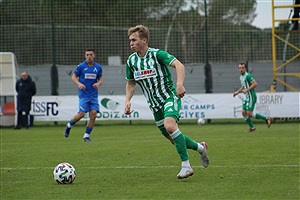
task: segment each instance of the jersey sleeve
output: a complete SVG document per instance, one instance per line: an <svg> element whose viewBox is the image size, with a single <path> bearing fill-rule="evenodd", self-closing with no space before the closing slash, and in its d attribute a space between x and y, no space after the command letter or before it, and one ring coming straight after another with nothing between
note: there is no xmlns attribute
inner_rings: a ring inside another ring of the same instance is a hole
<svg viewBox="0 0 300 200"><path fill-rule="evenodd" d="M254 77L250 74L248 73L246 77L246 78L249 83L253 83L251 82L255 81Z"/></svg>
<svg viewBox="0 0 300 200"><path fill-rule="evenodd" d="M157 54L157 58L160 64L163 64L167 66L170 66L175 59L176 59L176 57L172 55L167 52L162 50L158 50Z"/></svg>
<svg viewBox="0 0 300 200"><path fill-rule="evenodd" d="M101 77L102 75L102 67L99 63L99 68L98 72L97 77Z"/></svg>
<svg viewBox="0 0 300 200"><path fill-rule="evenodd" d="M81 65L79 64L75 70L74 73L75 75L80 76L81 72Z"/></svg>
<svg viewBox="0 0 300 200"><path fill-rule="evenodd" d="M126 69L126 80L134 80L134 79L133 70L132 72L131 67L129 59L127 60Z"/></svg>

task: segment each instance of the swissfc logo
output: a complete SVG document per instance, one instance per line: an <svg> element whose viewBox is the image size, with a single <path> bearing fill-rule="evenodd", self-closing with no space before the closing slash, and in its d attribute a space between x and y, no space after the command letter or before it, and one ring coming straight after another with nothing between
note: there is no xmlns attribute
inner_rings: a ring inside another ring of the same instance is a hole
<svg viewBox="0 0 300 200"><path fill-rule="evenodd" d="M51 115L54 116L58 115L59 111L58 106L59 106L57 102L53 101L54 102L46 102L32 101L32 110L35 116L47 116Z"/></svg>

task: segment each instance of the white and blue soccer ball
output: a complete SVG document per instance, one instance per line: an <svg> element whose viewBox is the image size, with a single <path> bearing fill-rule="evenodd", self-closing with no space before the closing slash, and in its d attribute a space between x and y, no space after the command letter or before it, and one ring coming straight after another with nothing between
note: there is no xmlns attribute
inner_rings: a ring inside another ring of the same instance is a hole
<svg viewBox="0 0 300 200"><path fill-rule="evenodd" d="M54 178L55 181L60 184L71 184L75 179L76 175L76 171L74 167L70 164L66 162L65 162L58 164L55 168L53 172Z"/></svg>
<svg viewBox="0 0 300 200"><path fill-rule="evenodd" d="M205 124L205 119L201 118L200 117L197 121L198 126L199 125L201 125Z"/></svg>

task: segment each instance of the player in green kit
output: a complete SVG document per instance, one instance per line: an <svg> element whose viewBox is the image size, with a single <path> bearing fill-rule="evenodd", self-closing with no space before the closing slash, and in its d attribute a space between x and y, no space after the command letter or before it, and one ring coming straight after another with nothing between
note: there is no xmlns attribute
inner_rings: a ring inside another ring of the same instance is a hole
<svg viewBox="0 0 300 200"><path fill-rule="evenodd" d="M125 114L131 114L131 105L130 101L134 94L136 83L139 84L147 100L149 107L153 113L156 124L162 134L174 144L183 164L181 170L177 176L178 179L186 178L193 175L194 172L190 164L187 149L191 149L197 151L200 155L202 163L205 168L209 166L209 160L206 154L206 150L208 146L205 142L198 143L188 137L181 132L178 127L179 115L181 104L181 99L185 94L185 89L183 85L185 76L184 65L172 55L162 50L148 47L149 36L150 34L148 28L142 25L138 25L129 29L128 34L131 49L134 53L128 57L126 67L126 77L127 81L126 88ZM168 68L170 66L175 68L177 77L176 88L173 84L171 74Z"/></svg>
<svg viewBox="0 0 300 200"><path fill-rule="evenodd" d="M241 75L240 78L241 83L242 87L238 90L233 93L233 97L234 97L241 92L245 94L245 96L242 107L242 114L244 118L244 119L249 126L250 128L245 132L254 132L256 129L253 124L251 117L253 117L257 119L261 119L266 121L268 128L271 126L271 118L253 112L256 102L257 98L255 89L254 88L258 85L254 78L251 74L246 71L246 64L241 62L238 66L239 71Z"/></svg>

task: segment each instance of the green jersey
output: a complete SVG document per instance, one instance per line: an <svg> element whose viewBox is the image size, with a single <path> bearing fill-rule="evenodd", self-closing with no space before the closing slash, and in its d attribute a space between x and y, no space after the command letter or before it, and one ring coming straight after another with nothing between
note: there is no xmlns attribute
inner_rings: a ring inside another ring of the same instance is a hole
<svg viewBox="0 0 300 200"><path fill-rule="evenodd" d="M241 75L240 78L241 84L243 88L244 89L248 89L251 85L252 82L256 80L254 78L250 73L246 72L245 71L244 75ZM253 89L251 90L245 94L246 98L246 100L255 100L256 103L256 93L255 89Z"/></svg>
<svg viewBox="0 0 300 200"><path fill-rule="evenodd" d="M176 58L168 53L160 49L148 48L148 50L144 57L140 57L136 52L129 56L126 66L126 79L136 81L140 86L151 110L154 112L156 112L162 108L165 100L171 96L176 96L176 90L173 84L171 74L168 67Z"/></svg>

